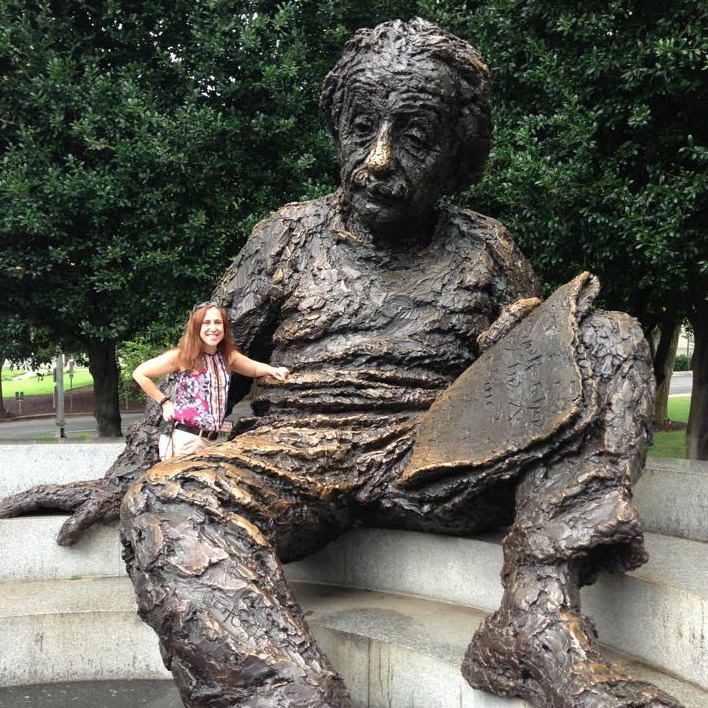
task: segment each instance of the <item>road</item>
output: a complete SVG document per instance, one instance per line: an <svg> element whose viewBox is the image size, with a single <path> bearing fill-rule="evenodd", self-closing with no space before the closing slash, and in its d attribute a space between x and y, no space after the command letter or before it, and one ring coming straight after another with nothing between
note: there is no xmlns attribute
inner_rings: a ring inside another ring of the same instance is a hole
<svg viewBox="0 0 708 708"><path fill-rule="evenodd" d="M57 437L58 431L53 417L46 418L35 418L16 421L4 422L0 424L0 441L46 441L52 437ZM65 422L65 432L68 439L84 439L96 436L96 422L94 416L79 415L77 416L67 416ZM121 413L123 433L127 432L128 426L142 417L142 413Z"/></svg>
<svg viewBox="0 0 708 708"><path fill-rule="evenodd" d="M690 395L692 391L692 371L684 371L682 372L674 372L672 377L670 389L670 396L679 395Z"/></svg>
<svg viewBox="0 0 708 708"><path fill-rule="evenodd" d="M54 419L50 417L27 420L0 422L0 442L21 441L47 441L57 436L57 430ZM94 438L96 431L96 424L93 416L67 416L65 430L68 439L81 439ZM690 395L692 388L692 372L674 372L670 389L670 395ZM122 431L126 433L129 425L142 417L141 413L122 413ZM246 403L239 403L234 410L234 416L250 415L250 406Z"/></svg>
<svg viewBox="0 0 708 708"><path fill-rule="evenodd" d="M45 442L57 437L58 430L53 417L46 417L3 422L0 423L0 442L29 441L38 441ZM96 434L96 422L93 416L80 415L66 417L65 433L67 438L77 440L93 439ZM129 425L142 418L142 413L121 413L123 434L127 433ZM251 415L250 406L246 403L240 403L234 409L234 416Z"/></svg>

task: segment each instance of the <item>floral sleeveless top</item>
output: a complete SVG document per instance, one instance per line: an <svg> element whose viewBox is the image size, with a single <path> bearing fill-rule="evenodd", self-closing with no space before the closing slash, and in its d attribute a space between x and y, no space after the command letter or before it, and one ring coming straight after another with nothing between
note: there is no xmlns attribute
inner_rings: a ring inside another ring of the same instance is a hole
<svg viewBox="0 0 708 708"><path fill-rule="evenodd" d="M173 395L174 403L174 418L177 422L211 431L219 431L225 416L231 372L220 351L213 355L203 354L205 371L179 371Z"/></svg>

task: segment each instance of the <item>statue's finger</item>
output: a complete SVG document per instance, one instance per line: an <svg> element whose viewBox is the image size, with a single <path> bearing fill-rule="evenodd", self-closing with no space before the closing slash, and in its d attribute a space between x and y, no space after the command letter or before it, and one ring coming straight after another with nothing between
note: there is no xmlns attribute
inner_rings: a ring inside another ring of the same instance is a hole
<svg viewBox="0 0 708 708"><path fill-rule="evenodd" d="M57 536L57 544L64 546L74 545L81 537L84 531L96 523L108 523L118 518L122 494L111 491L97 494L75 511L75 513L64 522Z"/></svg>
<svg viewBox="0 0 708 708"><path fill-rule="evenodd" d="M0 518L8 518L43 510L73 511L87 500L91 490L87 485L91 483L77 483L69 485L40 485L0 501Z"/></svg>

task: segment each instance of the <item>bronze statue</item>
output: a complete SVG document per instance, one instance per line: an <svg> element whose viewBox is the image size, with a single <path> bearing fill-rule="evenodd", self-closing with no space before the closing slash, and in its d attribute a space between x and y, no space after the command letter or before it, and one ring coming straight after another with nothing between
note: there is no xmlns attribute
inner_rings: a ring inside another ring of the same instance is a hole
<svg viewBox="0 0 708 708"><path fill-rule="evenodd" d="M354 525L365 524L461 535L511 524L504 541L503 602L473 637L461 670L471 685L502 695L520 695L540 706L676 706L672 697L611 667L595 649L593 624L579 612L579 588L602 570L628 570L646 561L640 522L632 505L630 484L643 466L653 391L648 349L637 323L625 314L591 310L598 283L590 274L581 274L540 305L536 276L502 225L475 212L443 205L439 197L459 191L480 176L491 143L488 69L474 48L423 20L389 22L357 33L325 81L322 103L341 158L342 190L319 200L288 205L259 224L213 295L228 308L239 346L251 357L277 360L293 372L286 382L267 380L258 387L252 411L232 440L203 452L153 466L156 408L130 437L126 450L104 479L65 487L40 487L3 503L3 516L49 507L74 511L58 541L71 544L90 523L116 517L120 504L125 555L143 619L158 632L165 663L172 670L186 706L348 706L347 689L313 640L301 610L288 589L280 564L312 553Z"/></svg>

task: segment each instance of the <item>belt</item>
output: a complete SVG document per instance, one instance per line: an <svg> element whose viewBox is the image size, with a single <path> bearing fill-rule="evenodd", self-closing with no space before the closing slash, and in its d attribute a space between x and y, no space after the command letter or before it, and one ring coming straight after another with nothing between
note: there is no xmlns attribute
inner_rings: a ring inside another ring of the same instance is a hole
<svg viewBox="0 0 708 708"><path fill-rule="evenodd" d="M213 441L217 439L219 435L219 431L210 431L202 428L181 423L175 423L175 429L179 430Z"/></svg>

